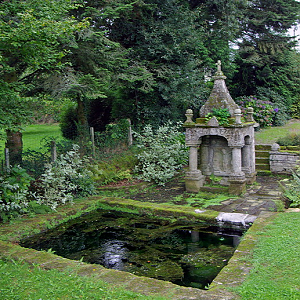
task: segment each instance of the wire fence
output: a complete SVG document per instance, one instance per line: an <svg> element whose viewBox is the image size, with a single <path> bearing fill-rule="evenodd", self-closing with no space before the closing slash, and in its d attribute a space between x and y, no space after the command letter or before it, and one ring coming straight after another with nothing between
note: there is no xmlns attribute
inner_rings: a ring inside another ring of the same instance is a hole
<svg viewBox="0 0 300 300"><path fill-rule="evenodd" d="M22 158L21 167L25 169L35 177L43 173L45 164L56 160L59 155L65 153L71 149L73 144L79 144L82 149L82 154L90 157L94 159L104 159L108 156L124 150L126 148L130 147L133 143L131 123L129 119L125 119L125 121L118 123L109 124L105 132L95 132L93 127L89 127L89 134L84 141L80 141L76 140L72 141L63 140L59 141L53 140L47 141L47 146L43 145L45 149L44 151L29 150L23 151L21 156ZM9 149L5 148L0 170L1 175L9 173L11 168L11 161ZM42 141L41 143L41 149L42 147Z"/></svg>

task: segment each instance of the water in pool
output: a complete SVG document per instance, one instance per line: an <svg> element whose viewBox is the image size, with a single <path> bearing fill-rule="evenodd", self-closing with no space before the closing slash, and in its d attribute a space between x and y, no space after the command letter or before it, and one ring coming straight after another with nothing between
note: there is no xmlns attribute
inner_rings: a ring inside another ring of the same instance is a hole
<svg viewBox="0 0 300 300"><path fill-rule="evenodd" d="M99 210L59 226L56 228L22 241L21 246L42 250L52 249L58 255L71 259L77 260L81 259L85 262L102 265L107 268L115 269L129 272L139 276L144 276L169 281L179 285L201 288L205 288L228 262L238 244L242 232L222 232L217 228L203 224L199 225L181 221L153 218L127 213Z"/></svg>

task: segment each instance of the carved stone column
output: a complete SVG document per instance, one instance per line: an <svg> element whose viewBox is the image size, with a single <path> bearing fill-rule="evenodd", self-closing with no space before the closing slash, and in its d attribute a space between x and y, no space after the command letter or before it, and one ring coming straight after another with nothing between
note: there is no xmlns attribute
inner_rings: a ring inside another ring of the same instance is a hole
<svg viewBox="0 0 300 300"><path fill-rule="evenodd" d="M244 176L244 174L242 171L242 160L241 147L232 147L232 167L233 175L231 176L238 177Z"/></svg>
<svg viewBox="0 0 300 300"><path fill-rule="evenodd" d="M200 170L198 170L198 148L199 144L197 143L188 143L187 146L189 146L189 169L186 173L185 181L186 189L189 192L199 192L200 188L203 186L205 177L202 174Z"/></svg>
<svg viewBox="0 0 300 300"><path fill-rule="evenodd" d="M242 171L246 174L244 175L251 173L251 167L250 169L251 163L251 144L249 138L246 138L245 141L245 145L242 149Z"/></svg>
<svg viewBox="0 0 300 300"><path fill-rule="evenodd" d="M230 177L228 181L229 183L229 193L238 195L243 193L245 191L246 187L246 183L245 176L244 172L242 172L242 157L241 146L235 146L230 148L232 148L232 171L234 173Z"/></svg>
<svg viewBox="0 0 300 300"><path fill-rule="evenodd" d="M254 143L249 136L245 138L245 145L242 149L242 170L245 174L247 181L248 185L254 182L256 178L255 165L255 147Z"/></svg>

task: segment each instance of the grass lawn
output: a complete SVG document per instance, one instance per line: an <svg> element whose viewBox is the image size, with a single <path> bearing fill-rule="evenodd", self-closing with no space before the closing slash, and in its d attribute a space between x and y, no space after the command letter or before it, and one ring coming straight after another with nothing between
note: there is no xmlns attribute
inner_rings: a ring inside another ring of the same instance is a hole
<svg viewBox="0 0 300 300"><path fill-rule="evenodd" d="M26 126L23 132L23 146L24 150L28 150L29 149L37 151L39 151L43 144L42 141L45 139L55 138L59 138L63 136L62 135L58 124L43 124L39 125L35 124L34 125L30 125ZM4 134L3 139L0 140L0 149L1 153L3 153L5 145L5 136Z"/></svg>
<svg viewBox="0 0 300 300"><path fill-rule="evenodd" d="M259 237L259 242L257 246L254 250L252 261L253 267L249 275L243 283L237 290L240 295L242 300L293 300L300 299L300 253L299 249L300 243L300 212L292 212L290 213L281 213L262 231L258 233Z"/></svg>
<svg viewBox="0 0 300 300"><path fill-rule="evenodd" d="M36 266L31 266L22 262L9 261L9 262L0 260L0 299L11 300L27 300L31 299L64 300L82 299L91 300L93 299L98 300L130 300L134 299L139 300L149 300L153 299L162 300L165 298L146 296L131 292L120 288L116 288L97 279L92 277L82 277L71 271L49 270L43 270Z"/></svg>
<svg viewBox="0 0 300 300"><path fill-rule="evenodd" d="M285 126L275 127L266 128L261 130L257 132L255 132L255 140L257 144L272 144L276 142L278 138L280 138L293 133L297 133L300 134L300 120L297 120L293 119L295 120L290 120Z"/></svg>

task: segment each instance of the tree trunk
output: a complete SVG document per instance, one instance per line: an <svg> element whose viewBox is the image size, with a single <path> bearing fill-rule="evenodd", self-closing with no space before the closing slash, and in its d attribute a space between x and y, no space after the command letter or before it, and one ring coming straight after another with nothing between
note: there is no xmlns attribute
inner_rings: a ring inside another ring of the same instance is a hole
<svg viewBox="0 0 300 300"><path fill-rule="evenodd" d="M23 146L22 137L22 133L19 131L6 130L7 138L5 146L9 149L10 165L21 165L22 163L22 154Z"/></svg>

